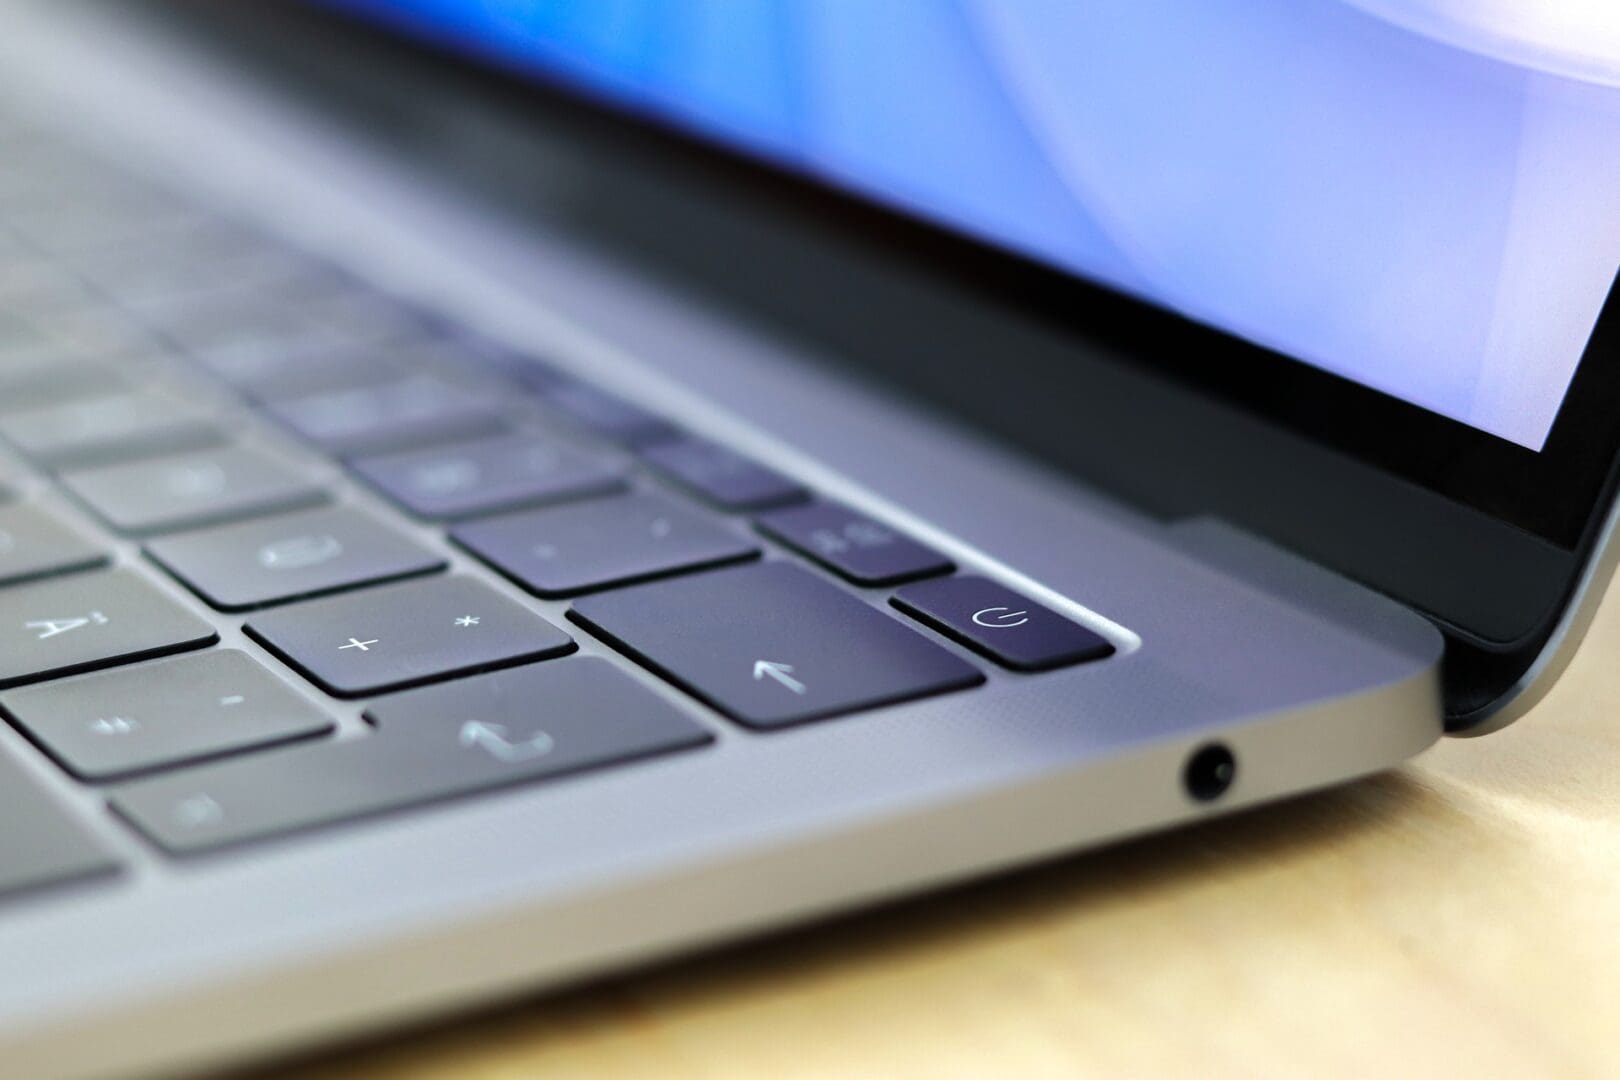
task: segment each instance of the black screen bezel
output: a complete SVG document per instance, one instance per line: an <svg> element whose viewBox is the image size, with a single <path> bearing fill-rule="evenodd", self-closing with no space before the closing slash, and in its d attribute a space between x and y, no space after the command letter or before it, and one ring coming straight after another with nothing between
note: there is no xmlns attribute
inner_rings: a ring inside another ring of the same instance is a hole
<svg viewBox="0 0 1620 1080"><path fill-rule="evenodd" d="M478 49L469 42L423 39L425 47L475 53L510 77L545 88L594 118L765 190L769 194L984 295L1118 350L1122 354L1267 420L1571 551L1579 547L1620 452L1620 273L1614 282L1543 448L1538 452L1080 277L1036 260L808 177L693 130L622 108L545 72ZM307 9L321 16L361 22L360 14L311 0ZM393 29L414 29L407 19L389 22Z"/></svg>

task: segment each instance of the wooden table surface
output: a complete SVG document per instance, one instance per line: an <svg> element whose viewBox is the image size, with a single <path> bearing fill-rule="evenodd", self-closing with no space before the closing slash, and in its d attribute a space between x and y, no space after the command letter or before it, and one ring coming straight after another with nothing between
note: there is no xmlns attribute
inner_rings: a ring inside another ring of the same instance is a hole
<svg viewBox="0 0 1620 1080"><path fill-rule="evenodd" d="M1403 770L1328 793L599 984L317 1059L296 1075L382 1078L649 1077L974 1077L1190 1074L1295 1076L1324 1070L1361 1075L1620 1075L1620 600L1607 604L1569 673L1542 705L1512 728L1484 739L1448 740Z"/></svg>

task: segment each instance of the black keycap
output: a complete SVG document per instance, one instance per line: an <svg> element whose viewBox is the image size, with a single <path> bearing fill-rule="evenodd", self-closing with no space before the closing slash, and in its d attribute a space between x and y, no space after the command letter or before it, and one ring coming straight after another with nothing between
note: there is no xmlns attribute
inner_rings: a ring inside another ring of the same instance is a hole
<svg viewBox="0 0 1620 1080"><path fill-rule="evenodd" d="M767 729L975 685L984 679L973 667L901 623L800 568L784 563L769 563L634 588L576 602L570 617L744 725Z"/></svg>
<svg viewBox="0 0 1620 1080"><path fill-rule="evenodd" d="M1043 670L1108 656L1114 651L1111 644L1097 633L986 578L965 576L914 584L899 591L892 600L895 606L939 631L1007 667L1028 671Z"/></svg>
<svg viewBox="0 0 1620 1080"><path fill-rule="evenodd" d="M677 429L666 420L631 403L587 384L565 380L549 388L544 399L574 424L600 437L633 449L643 448L677 436Z"/></svg>
<svg viewBox="0 0 1620 1080"><path fill-rule="evenodd" d="M41 786L37 780L6 753L0 751L0 792L4 792L4 812L0 814L0 896L116 872L118 864L101 843L70 817L60 803Z"/></svg>
<svg viewBox="0 0 1620 1080"><path fill-rule="evenodd" d="M107 561L107 554L54 514L36 505L20 504L0 507L0 586L71 571L92 568Z"/></svg>
<svg viewBox="0 0 1620 1080"><path fill-rule="evenodd" d="M643 458L652 466L720 509L735 511L760 509L803 500L809 494L802 485L723 446L698 438L682 438L654 445L644 451Z"/></svg>
<svg viewBox="0 0 1620 1080"><path fill-rule="evenodd" d="M763 532L792 547L856 584L870 586L886 585L951 571L952 563L941 554L869 518L833 503L818 503L785 509L761 516L756 523Z"/></svg>
<svg viewBox="0 0 1620 1080"><path fill-rule="evenodd" d="M451 534L456 541L529 590L553 598L754 557L759 550L744 539L661 496L628 494L500 517L461 526Z"/></svg>
<svg viewBox="0 0 1620 1080"><path fill-rule="evenodd" d="M132 534L148 534L205 525L314 504L325 498L319 484L287 463L246 446L227 446L160 458L63 473L61 482L115 529Z"/></svg>
<svg viewBox="0 0 1620 1080"><path fill-rule="evenodd" d="M0 707L68 770L84 780L103 780L322 734L334 728L330 718L241 651L221 650L167 659L8 692L0 697Z"/></svg>
<svg viewBox="0 0 1620 1080"><path fill-rule="evenodd" d="M481 670L562 655L574 648L571 638L551 623L484 585L468 578L438 578L400 584L293 606L254 617L247 625L248 632L331 694L348 697L376 693Z"/></svg>
<svg viewBox="0 0 1620 1080"><path fill-rule="evenodd" d="M241 610L434 571L445 566L443 559L369 516L347 507L289 513L283 516L213 528L152 541L145 546L148 554L211 604L223 610Z"/></svg>
<svg viewBox="0 0 1620 1080"><path fill-rule="evenodd" d="M417 451L358 459L352 466L377 488L411 512L429 519L456 519L531 504L545 504L613 491L623 487L623 469L540 436L519 435L460 443Z"/></svg>
<svg viewBox="0 0 1620 1080"><path fill-rule="evenodd" d="M154 392L138 391L77 400L0 416L0 435L25 455L46 467L57 468L86 465L201 447L219 441L219 432L197 406Z"/></svg>
<svg viewBox="0 0 1620 1080"><path fill-rule="evenodd" d="M129 569L114 569L66 576L0 590L0 687L201 647L217 639L212 626Z"/></svg>
<svg viewBox="0 0 1620 1080"><path fill-rule="evenodd" d="M599 659L565 659L410 692L381 701L368 712L379 730L363 738L285 749L128 786L114 794L113 808L166 850L176 853L196 852L462 795L704 745L713 739L707 730Z"/></svg>
<svg viewBox="0 0 1620 1080"><path fill-rule="evenodd" d="M266 410L302 437L335 454L348 455L375 453L496 433L505 425L490 397L470 388L427 375L415 375L392 382L266 403Z"/></svg>

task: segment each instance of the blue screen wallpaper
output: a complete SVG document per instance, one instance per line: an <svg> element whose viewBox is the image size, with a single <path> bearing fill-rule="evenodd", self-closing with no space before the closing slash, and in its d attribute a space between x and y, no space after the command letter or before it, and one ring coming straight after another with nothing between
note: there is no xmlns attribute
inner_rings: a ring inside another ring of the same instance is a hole
<svg viewBox="0 0 1620 1080"><path fill-rule="evenodd" d="M1154 302L1535 450L1543 445L1620 263L1620 4L1596 0L836 0L329 0L516 68L535 71L859 193Z"/></svg>

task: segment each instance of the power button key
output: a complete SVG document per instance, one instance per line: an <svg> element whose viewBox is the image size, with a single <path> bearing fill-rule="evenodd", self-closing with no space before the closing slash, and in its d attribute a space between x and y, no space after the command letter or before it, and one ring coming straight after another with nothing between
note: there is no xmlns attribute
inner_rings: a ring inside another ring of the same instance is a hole
<svg viewBox="0 0 1620 1080"><path fill-rule="evenodd" d="M960 576L918 583L899 590L890 601L898 609L1006 667L1024 671L1044 670L1105 657L1115 652L1111 644L1095 632L987 578Z"/></svg>

